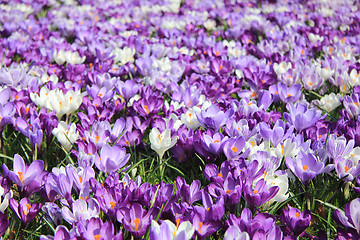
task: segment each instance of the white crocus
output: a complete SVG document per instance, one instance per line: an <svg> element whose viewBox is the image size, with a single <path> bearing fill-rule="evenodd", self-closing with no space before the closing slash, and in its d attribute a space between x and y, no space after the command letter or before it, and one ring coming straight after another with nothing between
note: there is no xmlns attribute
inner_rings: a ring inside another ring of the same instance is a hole
<svg viewBox="0 0 360 240"><path fill-rule="evenodd" d="M273 68L275 72L277 75L278 76L282 75L283 74L289 70L289 69L293 67L292 66L291 62L283 62L279 63L275 63L273 64Z"/></svg>
<svg viewBox="0 0 360 240"><path fill-rule="evenodd" d="M325 80L327 80L331 77L332 77L335 72L336 71L332 69L327 67L323 68L320 68L322 67L318 65L316 68L316 72L320 75L319 76Z"/></svg>
<svg viewBox="0 0 360 240"><path fill-rule="evenodd" d="M64 95L62 91L58 90L60 89L50 90L44 86L40 91L39 95L34 93L30 93L30 97L33 102L39 107L44 107L52 111L56 111L56 114L59 120L64 114L69 115L75 112L80 106L83 100L83 96L80 91L76 91L70 90Z"/></svg>
<svg viewBox="0 0 360 240"><path fill-rule="evenodd" d="M81 57L80 56L78 52L66 51L65 54L65 58L67 63L74 65L77 64L81 64L85 61L86 57L85 56Z"/></svg>
<svg viewBox="0 0 360 240"><path fill-rule="evenodd" d="M165 220L161 223L161 227L155 220L152 220L151 225L151 232L158 236L161 234L161 230L165 227L167 227L168 228L172 238L168 238L170 236L166 236L169 240L187 240L191 239L193 235L195 230L193 226L189 221L185 221L180 224L180 219L177 219L177 223L176 225L169 220ZM182 237L184 237L183 232L185 233L185 238ZM163 236L165 235L160 235Z"/></svg>
<svg viewBox="0 0 360 240"><path fill-rule="evenodd" d="M4 196L4 189L0 184L0 212L4 213L4 212L7 208L9 204L9 200L12 198L13 194L14 193L10 190L7 194L6 193L4 197L3 194Z"/></svg>
<svg viewBox="0 0 360 240"><path fill-rule="evenodd" d="M266 182L269 187L276 186L280 187L279 188L279 190L275 196L268 201L269 205L270 204L276 201L277 202L284 202L289 196L288 190L289 186L288 182L288 178L286 174L277 176L277 175L274 174L274 172L270 172L266 174L265 178Z"/></svg>
<svg viewBox="0 0 360 240"><path fill-rule="evenodd" d="M296 143L294 142L292 142L292 140L288 138L282 143L284 144L278 144L275 150L275 155L280 158L285 157L293 157L301 150L296 147Z"/></svg>
<svg viewBox="0 0 360 240"><path fill-rule="evenodd" d="M56 74L53 74L49 76L46 72L45 74L42 75L40 79L41 83L44 84L48 83L49 82L53 82L54 84L58 83L58 78Z"/></svg>
<svg viewBox="0 0 360 240"><path fill-rule="evenodd" d="M356 69L353 69L350 73L349 77L349 81L348 81L351 86L354 87L360 85L360 72L357 72Z"/></svg>
<svg viewBox="0 0 360 240"><path fill-rule="evenodd" d="M157 128L153 128L150 133L149 135L149 139L151 144L151 148L158 153L158 154L161 160L163 156L166 151L173 147L176 143L178 138L177 136L172 138L171 137L171 130L169 129L165 129L161 134L160 132Z"/></svg>
<svg viewBox="0 0 360 240"><path fill-rule="evenodd" d="M57 127L53 129L52 133L66 150L66 151L70 151L72 147L72 146L78 138L79 137L79 133L76 130L76 126L73 122L70 126L70 129L68 126L65 122L61 121L60 121Z"/></svg>
<svg viewBox="0 0 360 240"><path fill-rule="evenodd" d="M65 98L69 106L69 109L67 113L68 115L74 113L80 106L82 104L83 98L82 94L78 91L69 90L65 95Z"/></svg>
<svg viewBox="0 0 360 240"><path fill-rule="evenodd" d="M112 53L114 56L114 61L115 63L119 63L120 66L124 65L129 62L134 62L134 56L136 52L137 51L133 48L125 47L121 49L119 48L115 48L112 52Z"/></svg>
<svg viewBox="0 0 360 240"><path fill-rule="evenodd" d="M62 50L57 51L57 50L54 51L53 56L54 61L59 65L61 65L65 63L66 62L65 51L61 49Z"/></svg>
<svg viewBox="0 0 360 240"><path fill-rule="evenodd" d="M198 107L195 106L187 110L187 112L182 114L181 117L181 122L187 126L187 127L193 129L191 130L196 130L197 128L201 126L201 125L197 118L196 113L200 113L201 111L202 110Z"/></svg>
<svg viewBox="0 0 360 240"><path fill-rule="evenodd" d="M315 102L318 106L328 112L330 112L334 110L339 106L341 105L341 104L340 100L341 96L340 94L331 93L331 94L323 96L320 100Z"/></svg>

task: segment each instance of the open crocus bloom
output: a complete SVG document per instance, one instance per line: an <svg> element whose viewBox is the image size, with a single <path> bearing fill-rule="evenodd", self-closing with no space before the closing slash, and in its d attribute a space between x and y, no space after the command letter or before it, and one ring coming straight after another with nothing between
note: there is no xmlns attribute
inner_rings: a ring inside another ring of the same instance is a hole
<svg viewBox="0 0 360 240"><path fill-rule="evenodd" d="M173 147L175 145L178 138L177 136L172 138L171 137L171 130L169 129L165 129L161 134L160 132L157 128L153 128L150 133L149 136L150 141L152 149L157 152L161 160L166 151Z"/></svg>

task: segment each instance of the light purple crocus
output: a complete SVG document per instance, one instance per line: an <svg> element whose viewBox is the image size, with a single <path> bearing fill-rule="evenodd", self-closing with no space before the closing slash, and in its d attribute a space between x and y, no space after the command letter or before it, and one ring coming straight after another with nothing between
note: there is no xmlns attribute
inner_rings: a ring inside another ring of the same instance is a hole
<svg viewBox="0 0 360 240"><path fill-rule="evenodd" d="M110 173L118 170L124 166L128 161L130 157L130 154L126 154L126 150L125 149L121 147L116 145L112 147L106 144L101 149L100 153L100 157L96 156L95 160L95 164L97 168L101 171L106 173Z"/></svg>
<svg viewBox="0 0 360 240"><path fill-rule="evenodd" d="M285 207L282 211L280 219L283 224L285 224L285 228L284 232L287 232L295 235L296 236L300 235L310 224L311 218L311 211L307 209L303 211L301 211L288 205L286 209Z"/></svg>
<svg viewBox="0 0 360 240"><path fill-rule="evenodd" d="M301 88L302 88L301 84L294 84L290 87L287 87L287 85L283 83L279 82L278 85L278 93L281 100L285 103L290 103L298 101L300 98L302 93L301 92Z"/></svg>
<svg viewBox="0 0 360 240"><path fill-rule="evenodd" d="M209 128L210 128L217 131L220 127L224 125L227 119L231 117L234 113L234 110L232 109L227 110L225 113L218 108L217 105L213 104L207 110L203 110L199 113L196 113L198 120L204 127Z"/></svg>
<svg viewBox="0 0 360 240"><path fill-rule="evenodd" d="M93 217L98 217L100 212L100 209L99 204L96 199L92 198L91 198L86 201L82 199L79 199L75 201L72 205L72 210L65 206L62 209L62 218L71 224L81 221L84 221L92 218Z"/></svg>
<svg viewBox="0 0 360 240"><path fill-rule="evenodd" d="M44 165L43 161L39 160L35 160L29 165L26 164L21 156L17 154L14 155L13 167L13 171L10 171L6 165L4 163L2 166L4 174L7 177L22 189L23 188L29 184L39 175L43 172Z"/></svg>
<svg viewBox="0 0 360 240"><path fill-rule="evenodd" d="M307 128L312 126L319 120L323 119L327 116L325 115L321 116L321 112L315 109L309 109L306 105L302 104L297 104L293 105L288 103L287 108L289 111L289 113L286 112L283 114L285 119L291 124L295 127L296 130L301 131Z"/></svg>
<svg viewBox="0 0 360 240"><path fill-rule="evenodd" d="M325 166L324 162L319 161L312 153L306 153L302 151L300 151L295 159L288 157L287 157L285 161L288 168L304 183L305 183L314 178L318 175L324 172L324 168Z"/></svg>

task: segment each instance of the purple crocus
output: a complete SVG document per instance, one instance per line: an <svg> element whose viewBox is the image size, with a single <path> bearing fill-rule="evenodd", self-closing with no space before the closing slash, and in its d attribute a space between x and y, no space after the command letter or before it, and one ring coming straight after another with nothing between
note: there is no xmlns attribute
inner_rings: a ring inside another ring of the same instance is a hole
<svg viewBox="0 0 360 240"><path fill-rule="evenodd" d="M284 231L288 233L292 233L296 236L300 235L310 224L311 218L311 211L307 209L301 212L298 208L294 208L288 205L287 207L282 210L281 216L280 218L282 223L285 224L285 229Z"/></svg>
<svg viewBox="0 0 360 240"><path fill-rule="evenodd" d="M131 80L128 80L124 82L122 81L117 81L115 84L115 88L116 92L120 95L120 99L121 97L126 101L127 101L136 94L139 90L139 86L135 81Z"/></svg>
<svg viewBox="0 0 360 240"><path fill-rule="evenodd" d="M7 177L22 189L29 184L39 175L43 172L44 165L43 161L39 160L35 160L29 165L26 164L21 156L17 154L14 155L13 167L13 171L10 171L6 165L4 163L2 166L4 174Z"/></svg>
<svg viewBox="0 0 360 240"><path fill-rule="evenodd" d="M112 222L110 221L103 223L101 219L99 218L90 218L92 219L85 221L87 222L79 222L78 228L80 233L84 240L85 239L114 240L118 240L122 239L122 234L121 230L115 237L114 232L114 227Z"/></svg>
<svg viewBox="0 0 360 240"><path fill-rule="evenodd" d="M304 183L305 183L312 179L318 175L324 172L324 166L325 166L324 162L319 161L312 153L306 153L302 151L300 151L297 156L295 160L293 158L287 157L285 161L288 168Z"/></svg>
<svg viewBox="0 0 360 240"><path fill-rule="evenodd" d="M14 199L10 199L10 200L9 204L11 209L15 212L17 216L25 225L30 222L33 219L33 217L34 219L41 209L41 203L37 203L31 204L30 200L27 198L22 198L19 203Z"/></svg>
<svg viewBox="0 0 360 240"><path fill-rule="evenodd" d="M9 221L4 213L0 212L0 236L1 236L5 233L9 226Z"/></svg>
<svg viewBox="0 0 360 240"><path fill-rule="evenodd" d="M322 119L326 117L326 115L321 116L321 112L315 109L309 109L306 105L297 103L299 104L294 105L290 104L287 105L287 109L289 110L289 113L285 112L284 117L288 122L294 126L296 130L301 131L305 129L314 125L317 121Z"/></svg>
<svg viewBox="0 0 360 240"><path fill-rule="evenodd" d="M159 210L158 208L152 208L148 211L144 210L141 205L137 203L135 203L130 206L132 207L123 208L121 212L123 215L122 221L124 228L128 231L135 237L143 237L151 223L151 220L158 214Z"/></svg>
<svg viewBox="0 0 360 240"><path fill-rule="evenodd" d="M339 210L338 209L333 212L333 214L335 221L343 228L338 228L338 233L339 237L344 237L338 239L359 239L360 237L360 220L359 222L360 216L360 198L357 198L352 201L346 204L345 207L344 212Z"/></svg>
<svg viewBox="0 0 360 240"><path fill-rule="evenodd" d="M260 206L272 198L277 194L279 190L278 186L269 187L264 179L260 179L256 184L254 188L253 189L252 183L250 180L246 181L244 187L244 196L246 201L251 208L258 207Z"/></svg>

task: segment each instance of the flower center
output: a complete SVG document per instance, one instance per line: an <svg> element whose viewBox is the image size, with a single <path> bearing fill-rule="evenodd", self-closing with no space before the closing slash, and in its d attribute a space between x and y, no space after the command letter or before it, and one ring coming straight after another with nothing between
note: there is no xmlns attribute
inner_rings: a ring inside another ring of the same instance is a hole
<svg viewBox="0 0 360 240"><path fill-rule="evenodd" d="M304 165L303 166L303 170L306 172L310 171L308 170L308 166Z"/></svg>
<svg viewBox="0 0 360 240"><path fill-rule="evenodd" d="M298 221L299 219L300 213L296 212L295 215L297 219Z"/></svg>
<svg viewBox="0 0 360 240"><path fill-rule="evenodd" d="M141 222L139 218L137 218L133 221L135 224L135 231L138 231L139 230L139 226L140 222Z"/></svg>
<svg viewBox="0 0 360 240"><path fill-rule="evenodd" d="M30 204L26 204L26 210L25 208L24 213L26 216L29 212L29 208L30 210L31 206Z"/></svg>
<svg viewBox="0 0 360 240"><path fill-rule="evenodd" d="M230 149L234 152L237 152L237 148L235 146Z"/></svg>

